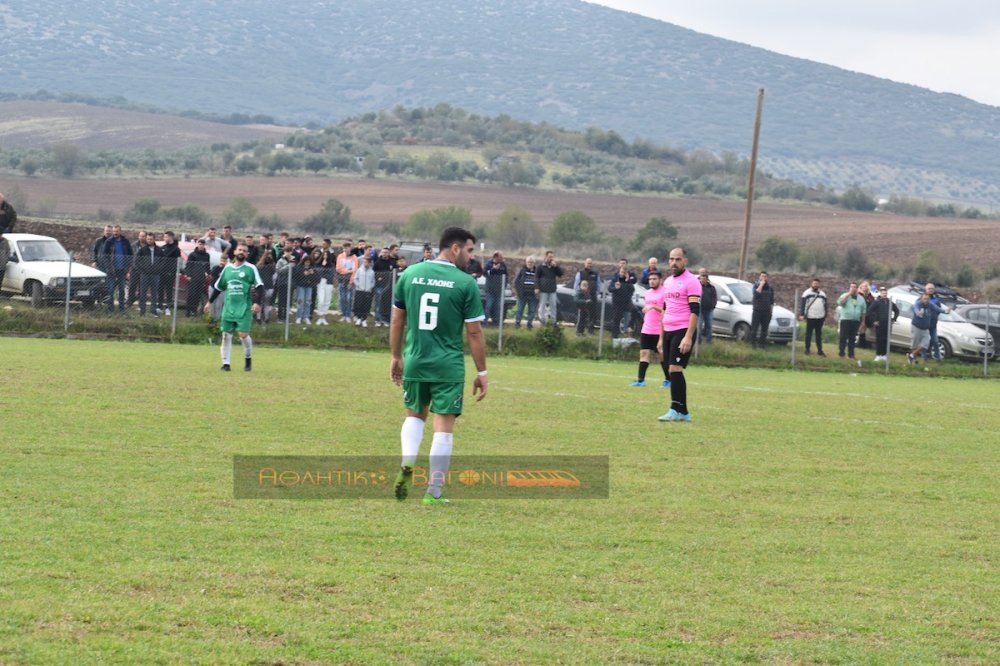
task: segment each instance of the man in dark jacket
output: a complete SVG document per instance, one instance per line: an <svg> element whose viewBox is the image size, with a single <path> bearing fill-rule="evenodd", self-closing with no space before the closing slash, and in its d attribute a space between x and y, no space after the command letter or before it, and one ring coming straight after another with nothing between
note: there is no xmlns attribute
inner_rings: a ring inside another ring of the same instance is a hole
<svg viewBox="0 0 1000 666"><path fill-rule="evenodd" d="M710 281L709 275L707 269L703 267L698 270L698 278L702 288L699 319L698 334L702 341L707 344L711 344L713 337L712 329L714 316L714 310L717 304L717 291L714 285Z"/></svg>
<svg viewBox="0 0 1000 666"><path fill-rule="evenodd" d="M550 321L555 324L558 320L557 280L563 276L563 269L555 262L554 253L550 250L545 253L543 262L537 269L538 284L536 290L539 297L539 320L544 324Z"/></svg>
<svg viewBox="0 0 1000 666"><path fill-rule="evenodd" d="M206 293L207 280L209 276L211 259L206 247L204 239L198 239L196 249L189 254L184 269L184 275L188 278L186 306L186 317L195 317L201 308L201 302Z"/></svg>
<svg viewBox="0 0 1000 666"><path fill-rule="evenodd" d="M0 235L8 233L14 233L14 229L17 219L17 213L10 203L5 200L4 195L0 192Z"/></svg>
<svg viewBox="0 0 1000 666"><path fill-rule="evenodd" d="M137 241L132 244L132 264L129 270L127 308L131 308L138 300L140 287L139 278L140 271L135 268L135 262L139 251L147 245L146 241L147 231L139 231L137 235Z"/></svg>
<svg viewBox="0 0 1000 666"><path fill-rule="evenodd" d="M174 233L170 231L165 231L163 237L164 242L161 248L163 259L160 263L160 275L158 301L166 315L170 315L170 308L173 304L175 287L177 279L178 264L181 257L181 252Z"/></svg>
<svg viewBox="0 0 1000 666"><path fill-rule="evenodd" d="M872 303L866 312L866 323L869 330L874 330L876 336L875 355L874 362L886 361L889 351L889 330L892 322L896 321L900 313L899 308L888 297L886 286L880 286L878 290L878 297Z"/></svg>
<svg viewBox="0 0 1000 666"><path fill-rule="evenodd" d="M610 314L612 326L612 338L619 338L623 329L627 329L631 321L632 299L637 281L636 275L628 269L626 258L619 259L617 272L609 281L608 291L611 295L612 312Z"/></svg>
<svg viewBox="0 0 1000 666"><path fill-rule="evenodd" d="M116 291L118 296L119 313L124 315L126 308L125 291L128 273L132 266L133 250L131 244L121 233L121 225L114 225L111 236L104 241L101 251L107 266L107 292L109 313L113 313Z"/></svg>
<svg viewBox="0 0 1000 666"><path fill-rule="evenodd" d="M373 264L373 269L375 276L374 296L373 296L375 324L376 327L388 326L390 322L390 299L392 287L393 272L397 267L396 259L392 257L388 248L382 248L378 257Z"/></svg>
<svg viewBox="0 0 1000 666"><path fill-rule="evenodd" d="M767 271L762 271L757 282L753 285L752 308L750 339L753 347L765 348L768 332L773 310L774 300L774 292L769 283Z"/></svg>
<svg viewBox="0 0 1000 666"><path fill-rule="evenodd" d="M485 279L485 311L488 324L491 320L498 328L503 323L504 287L508 279L508 269L501 252L494 252L491 260L487 265L484 271Z"/></svg>
<svg viewBox="0 0 1000 666"><path fill-rule="evenodd" d="M102 235L95 240L92 244L91 251L91 266L98 269L108 274L107 265L107 257L104 253L104 244L112 235L112 225L105 225Z"/></svg>
<svg viewBox="0 0 1000 666"><path fill-rule="evenodd" d="M161 307L159 301L159 287L161 279L161 265L164 261L162 248L156 245L155 234L149 231L146 235L146 245L138 250L135 256L135 269L139 275L139 289L138 300L140 316L145 316L147 296L149 297L151 314L155 316L159 314Z"/></svg>

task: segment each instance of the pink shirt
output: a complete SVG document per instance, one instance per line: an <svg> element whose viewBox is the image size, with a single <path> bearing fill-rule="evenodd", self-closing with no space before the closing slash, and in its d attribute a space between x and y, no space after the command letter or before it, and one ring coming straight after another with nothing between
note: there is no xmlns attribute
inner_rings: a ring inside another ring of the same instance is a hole
<svg viewBox="0 0 1000 666"><path fill-rule="evenodd" d="M644 296L644 304L657 306L661 310L649 310L644 313L644 318L641 333L646 334L651 334L659 336L661 332L661 326L662 312L664 304L665 293L662 286L655 289L647 289Z"/></svg>
<svg viewBox="0 0 1000 666"><path fill-rule="evenodd" d="M666 280L664 286L666 308L662 320L664 331L671 331L685 329L689 326L691 312L690 303L700 303L701 293L701 284L696 276L686 270L678 276L671 275Z"/></svg>

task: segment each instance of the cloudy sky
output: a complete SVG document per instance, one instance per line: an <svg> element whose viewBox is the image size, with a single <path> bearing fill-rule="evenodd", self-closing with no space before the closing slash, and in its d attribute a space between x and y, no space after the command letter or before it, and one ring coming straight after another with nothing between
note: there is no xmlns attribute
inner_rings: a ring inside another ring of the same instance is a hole
<svg viewBox="0 0 1000 666"><path fill-rule="evenodd" d="M1000 106L1000 2L994 0L786 0L587 0L599 4L655 18L701 32L778 52L943 92L956 93L986 104Z"/></svg>

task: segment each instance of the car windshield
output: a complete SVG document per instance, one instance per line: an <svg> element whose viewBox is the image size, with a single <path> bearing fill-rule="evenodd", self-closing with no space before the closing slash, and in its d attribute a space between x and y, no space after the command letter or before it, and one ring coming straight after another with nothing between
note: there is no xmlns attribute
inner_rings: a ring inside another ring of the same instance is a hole
<svg viewBox="0 0 1000 666"><path fill-rule="evenodd" d="M751 284L745 283L729 283L728 287L738 301L742 304L748 305L752 304L752 293L753 289Z"/></svg>
<svg viewBox="0 0 1000 666"><path fill-rule="evenodd" d="M952 311L951 312L944 314L939 315L939 321L958 322L966 322L967 320L956 312Z"/></svg>
<svg viewBox="0 0 1000 666"><path fill-rule="evenodd" d="M20 255L25 262L35 261L53 261L66 262L69 258L67 251L56 240L33 240L19 242Z"/></svg>

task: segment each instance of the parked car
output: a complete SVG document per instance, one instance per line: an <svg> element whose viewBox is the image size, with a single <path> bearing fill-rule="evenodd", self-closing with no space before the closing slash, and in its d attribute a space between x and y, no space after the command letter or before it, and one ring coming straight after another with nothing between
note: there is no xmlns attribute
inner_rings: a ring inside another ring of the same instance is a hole
<svg viewBox="0 0 1000 666"><path fill-rule="evenodd" d="M992 337L995 348L1000 338L1000 305L994 304L968 304L955 307L955 312L971 323L981 328L988 330Z"/></svg>
<svg viewBox="0 0 1000 666"><path fill-rule="evenodd" d="M71 282L70 300L80 300L84 305L91 306L102 296L106 281L106 274L92 267L75 261L70 265L68 252L55 238L33 234L13 233L4 235L10 247L10 257L0 290L13 295L22 295L30 299L33 307L42 307L46 302L65 301L67 297L67 279Z"/></svg>
<svg viewBox="0 0 1000 666"><path fill-rule="evenodd" d="M953 311L939 315L937 328L941 358L948 358L953 356L980 359L984 353L989 357L993 356L995 351L993 338L982 329L965 320L960 314ZM892 325L890 336L890 344L895 347L908 350L912 347L911 323L914 303L919 297L910 286L899 286L888 289L888 295L901 311L898 319Z"/></svg>
<svg viewBox="0 0 1000 666"><path fill-rule="evenodd" d="M713 275L710 282L716 287L718 298L712 328L713 336L731 337L738 341L745 341L749 337L752 318L752 297L753 285L749 282L726 276ZM768 329L768 342L779 343L787 343L792 340L796 319L793 312L775 303Z"/></svg>

